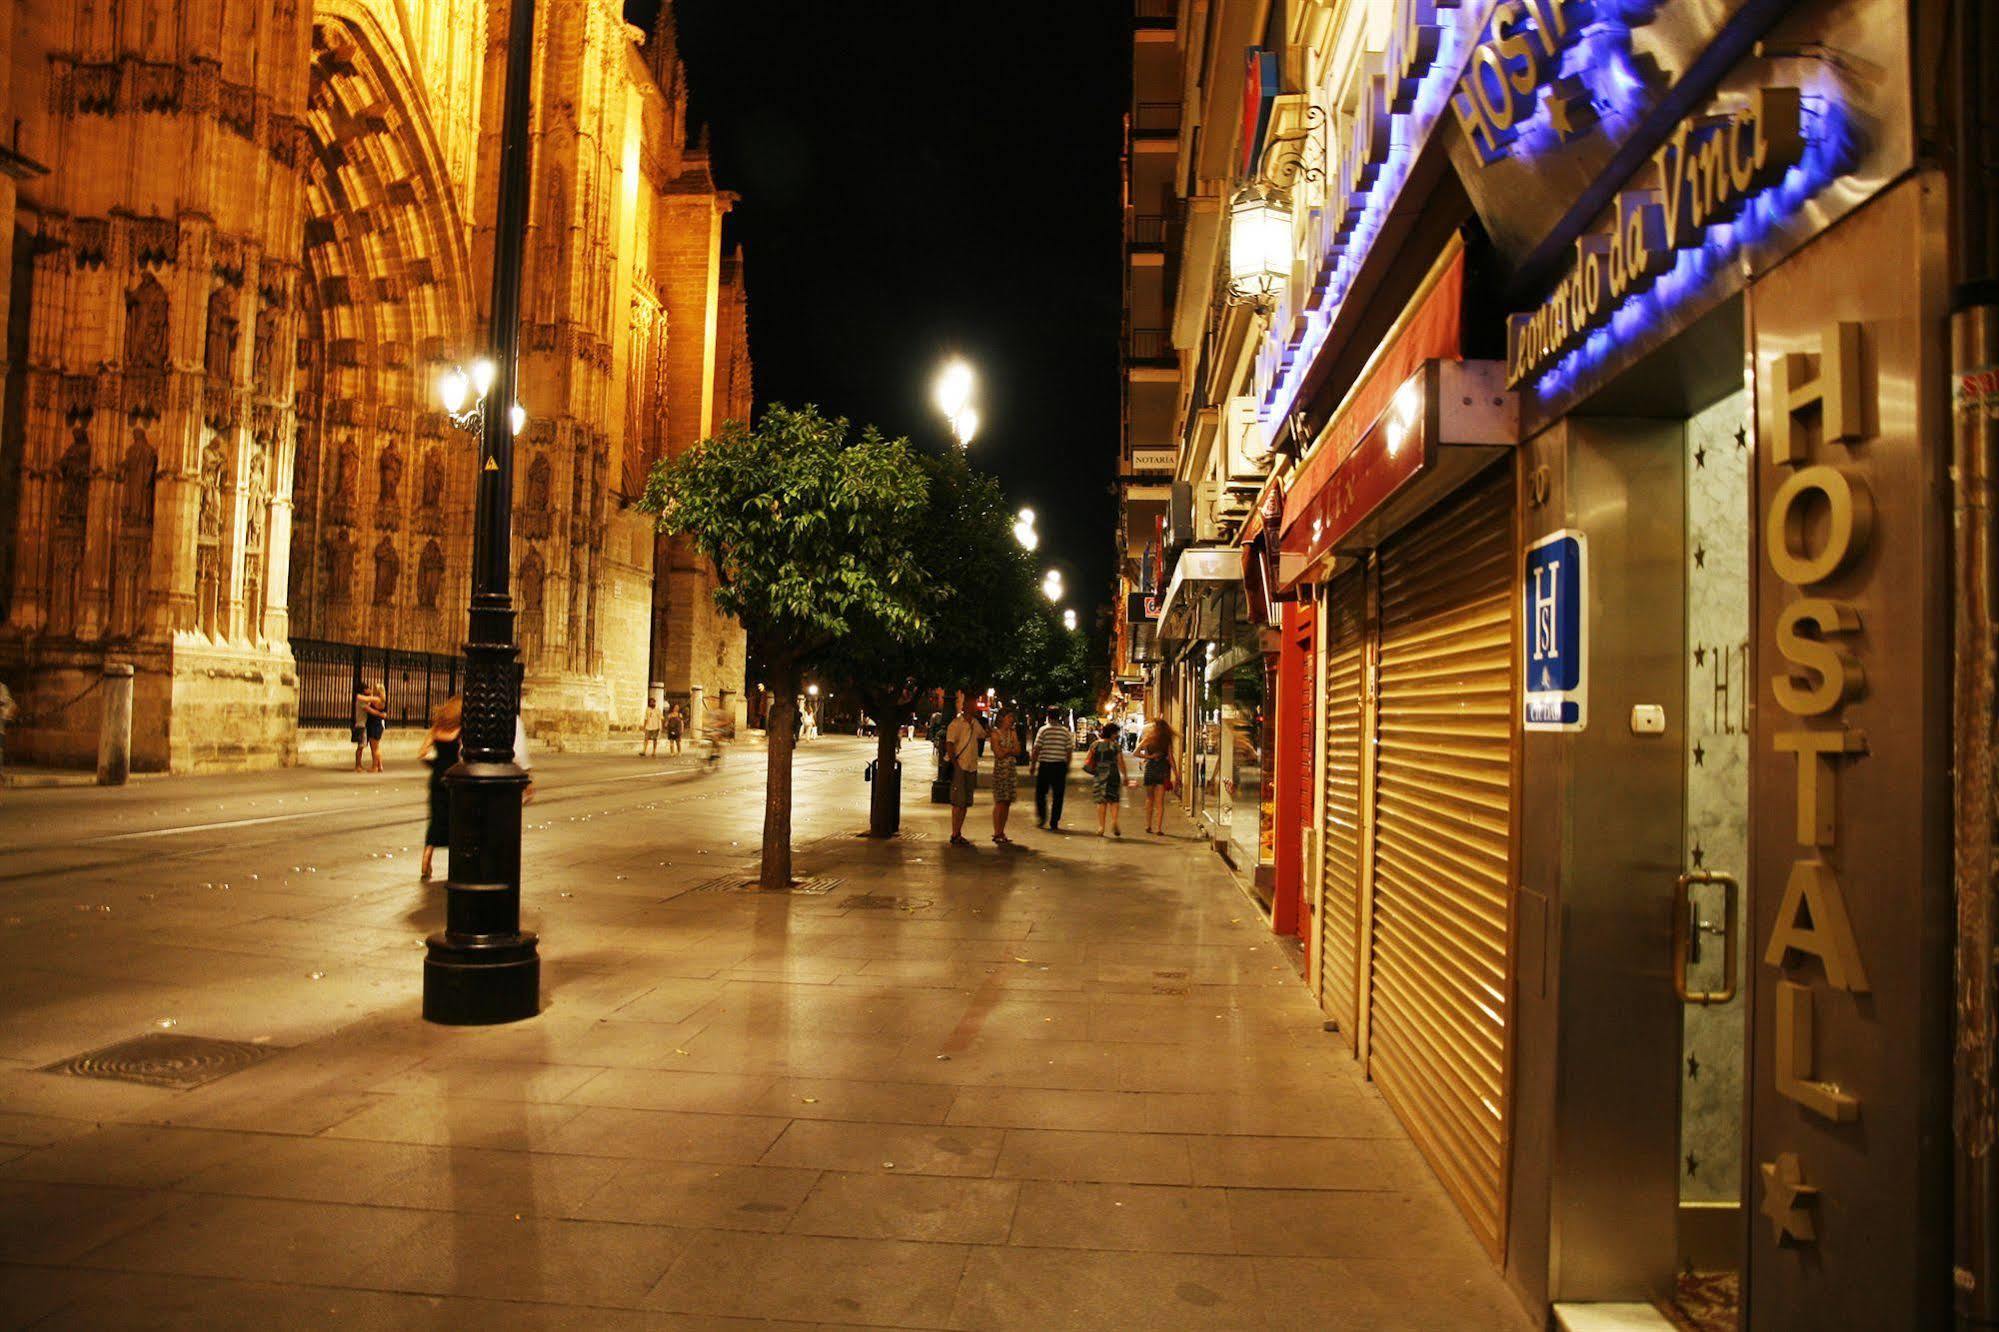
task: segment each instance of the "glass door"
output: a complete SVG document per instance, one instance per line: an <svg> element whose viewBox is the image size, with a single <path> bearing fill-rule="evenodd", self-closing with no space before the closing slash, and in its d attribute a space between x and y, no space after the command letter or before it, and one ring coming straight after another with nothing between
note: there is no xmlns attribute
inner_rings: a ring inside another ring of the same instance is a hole
<svg viewBox="0 0 1999 1332"><path fill-rule="evenodd" d="M1746 1004L1742 991L1747 966L1749 761L1750 513L1749 480L1754 448L1750 395L1741 389L1689 418L1684 435L1687 486L1685 812L1682 872L1675 901L1675 981L1684 1002L1684 1035L1681 1060L1680 1314L1702 1332L1735 1329L1739 1292Z"/></svg>

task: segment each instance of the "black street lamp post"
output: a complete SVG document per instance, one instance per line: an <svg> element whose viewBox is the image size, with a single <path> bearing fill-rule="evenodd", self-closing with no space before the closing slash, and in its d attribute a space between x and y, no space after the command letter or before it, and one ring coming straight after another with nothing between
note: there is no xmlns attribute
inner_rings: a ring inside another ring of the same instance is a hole
<svg viewBox="0 0 1999 1332"><path fill-rule="evenodd" d="M490 388L475 405L478 464L471 598L465 672L462 761L447 774L451 817L450 878L446 886L446 928L427 941L422 1014L429 1021L462 1025L502 1023L533 1016L539 1008L539 961L536 935L520 930L521 801L529 778L513 759L520 676L510 584L510 516L513 437L517 424L517 361L522 267L530 175L529 112L534 0L512 0L501 135L489 333L491 350Z"/></svg>

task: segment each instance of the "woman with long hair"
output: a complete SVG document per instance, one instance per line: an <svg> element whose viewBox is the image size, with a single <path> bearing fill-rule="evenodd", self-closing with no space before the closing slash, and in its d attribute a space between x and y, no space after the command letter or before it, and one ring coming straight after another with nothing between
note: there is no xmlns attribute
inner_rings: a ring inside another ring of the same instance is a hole
<svg viewBox="0 0 1999 1332"><path fill-rule="evenodd" d="M432 723L427 735L423 756L430 766L429 785L429 815L421 858L420 879L427 882L432 878L433 851L440 846L448 848L450 837L449 795L444 775L460 760L462 738L462 699L455 694L440 704L433 714Z"/></svg>
<svg viewBox="0 0 1999 1332"><path fill-rule="evenodd" d="M991 731L990 751L992 758L993 841L1002 846L1010 844L1011 840L1005 833L1011 804L1016 797L1017 781L1016 759L1020 749L1019 733L1015 723L1013 709L1003 710Z"/></svg>
<svg viewBox="0 0 1999 1332"><path fill-rule="evenodd" d="M1166 796L1175 784L1174 734L1170 725L1162 718L1155 718L1146 729L1137 746L1135 753L1143 762L1143 782L1146 793L1147 811L1147 833L1164 836L1164 821L1167 805Z"/></svg>

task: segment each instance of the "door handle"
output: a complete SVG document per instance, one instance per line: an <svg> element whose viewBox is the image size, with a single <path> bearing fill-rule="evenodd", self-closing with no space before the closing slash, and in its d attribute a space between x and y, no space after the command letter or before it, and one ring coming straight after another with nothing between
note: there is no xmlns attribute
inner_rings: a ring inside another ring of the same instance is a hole
<svg viewBox="0 0 1999 1332"><path fill-rule="evenodd" d="M1737 993L1738 936L1740 887L1736 878L1724 872L1701 869L1681 873L1676 880L1673 903L1673 979L1675 992L1681 1002L1706 1006L1730 1002ZM1689 991L1687 979L1691 940L1690 910L1691 886L1698 884L1720 884L1724 894L1724 917L1722 931L1724 943L1724 975L1722 988L1715 990Z"/></svg>

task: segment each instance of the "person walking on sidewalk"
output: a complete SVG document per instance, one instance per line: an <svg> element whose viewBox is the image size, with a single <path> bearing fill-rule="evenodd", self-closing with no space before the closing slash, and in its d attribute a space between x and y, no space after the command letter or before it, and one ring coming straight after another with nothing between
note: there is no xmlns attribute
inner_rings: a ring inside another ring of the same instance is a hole
<svg viewBox="0 0 1999 1332"><path fill-rule="evenodd" d="M450 809L446 774L460 759L462 744L462 698L454 695L441 704L434 714L422 757L430 764L429 787L429 813L421 859L420 879L426 883L432 879L433 851L439 847L450 847Z"/></svg>
<svg viewBox="0 0 1999 1332"><path fill-rule="evenodd" d="M657 757L658 745L662 728L662 720L656 699L648 697L642 722L642 744L641 755Z"/></svg>
<svg viewBox="0 0 1999 1332"><path fill-rule="evenodd" d="M1104 835L1107 819L1111 836L1122 838L1119 823L1119 804L1124 783L1123 750L1118 742L1119 728L1115 723L1106 722L1102 727L1086 756L1085 771L1091 775L1096 803L1099 835Z"/></svg>
<svg viewBox="0 0 1999 1332"><path fill-rule="evenodd" d="M1050 708L1046 715L1046 721L1033 739L1030 754L1034 767L1036 824L1058 832L1064 805L1071 758L1075 747L1074 734L1065 721L1061 709Z"/></svg>
<svg viewBox="0 0 1999 1332"><path fill-rule="evenodd" d="M1016 797L1020 743L1014 711L1009 708L1001 713L991 732L993 823L992 841L1002 846L1012 844L1005 830L1011 805Z"/></svg>
<svg viewBox="0 0 1999 1332"><path fill-rule="evenodd" d="M676 755L681 752L683 735L685 730L685 719L678 701L669 706L664 722L669 754Z"/></svg>
<svg viewBox="0 0 1999 1332"><path fill-rule="evenodd" d="M1164 836L1164 819L1167 806L1166 795L1175 785L1174 734L1169 724L1161 717L1152 721L1143 734L1136 748L1136 755L1142 762L1142 778L1146 795L1148 833Z"/></svg>
<svg viewBox="0 0 1999 1332"><path fill-rule="evenodd" d="M965 818L974 801L981 748L987 737L987 729L974 710L975 692L966 689L960 694L961 704L959 715L951 722L944 735L944 759L952 764L950 802L952 807L950 844L957 846L972 845L962 834Z"/></svg>

